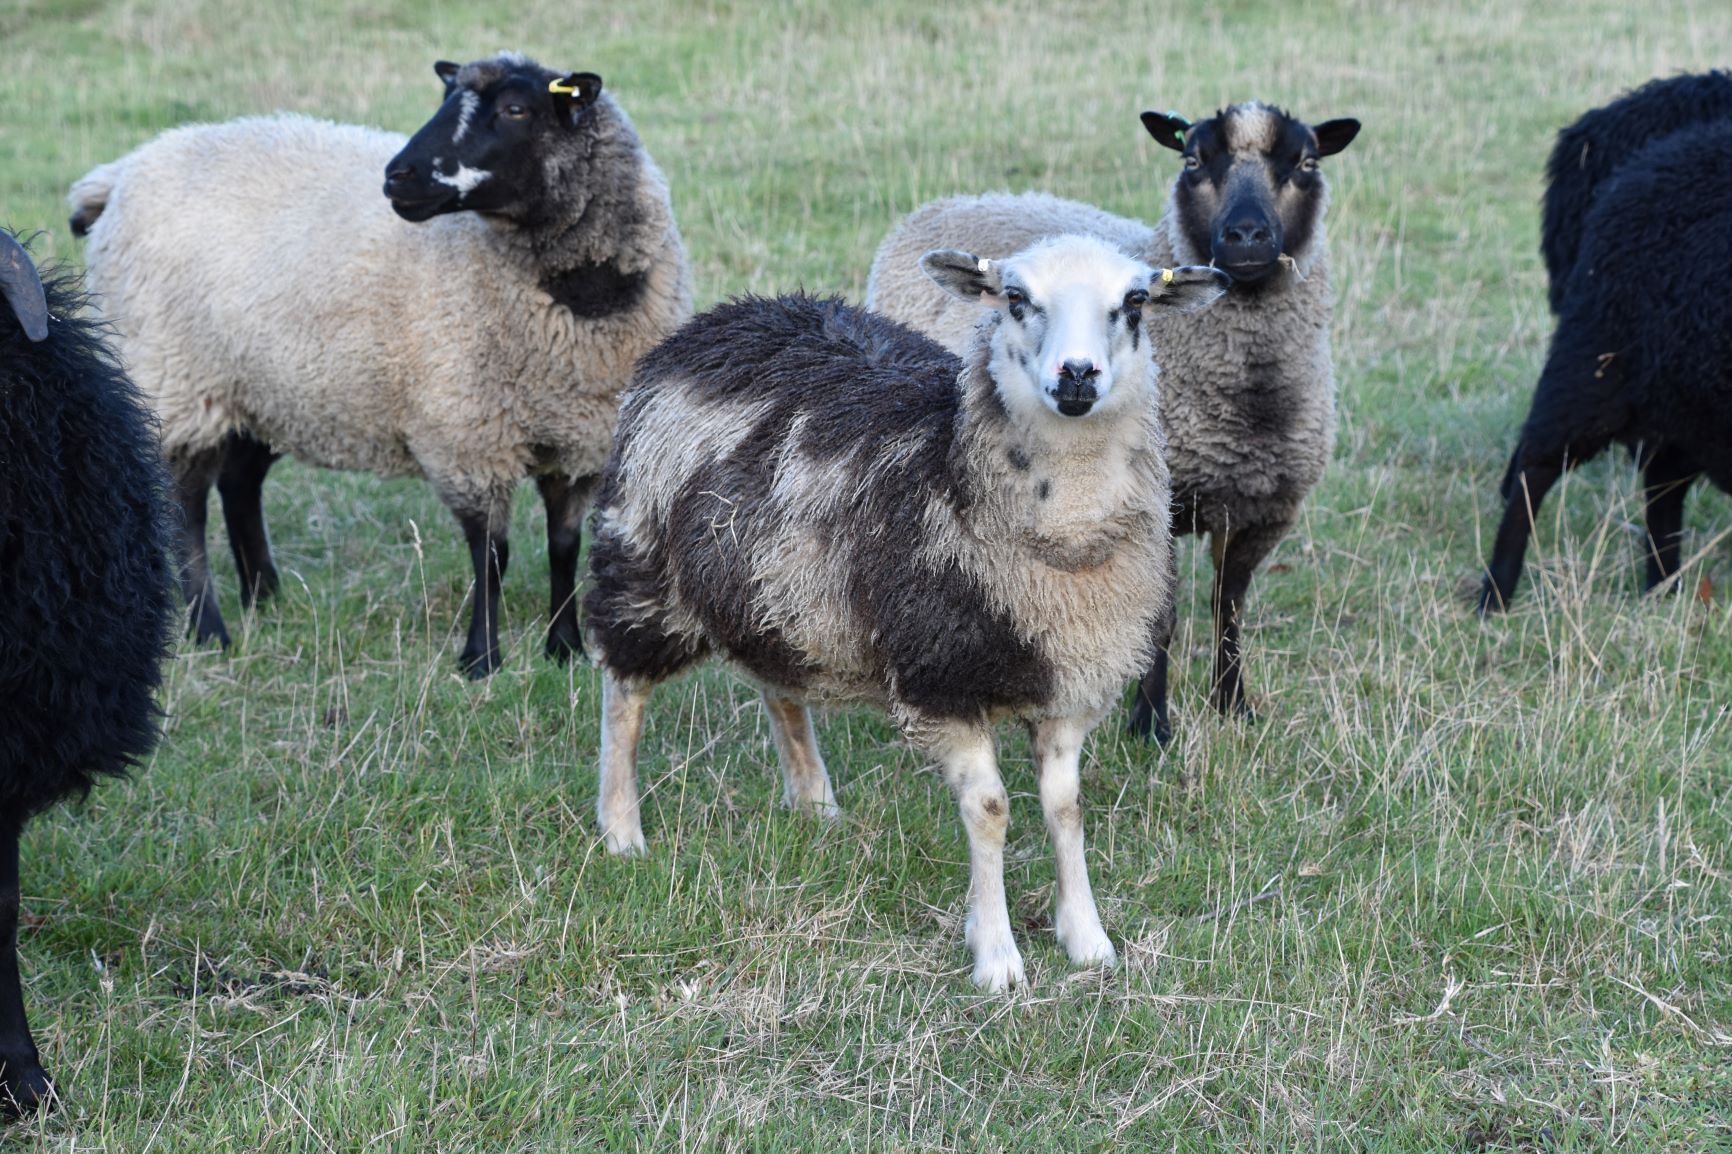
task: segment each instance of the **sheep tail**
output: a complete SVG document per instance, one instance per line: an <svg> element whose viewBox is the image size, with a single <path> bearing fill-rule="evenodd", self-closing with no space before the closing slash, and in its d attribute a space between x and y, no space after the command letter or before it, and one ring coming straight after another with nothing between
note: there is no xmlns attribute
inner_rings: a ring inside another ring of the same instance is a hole
<svg viewBox="0 0 1732 1154"><path fill-rule="evenodd" d="M67 199L73 215L68 219L70 228L75 236L84 238L106 207L118 179L117 164L106 164L93 169L72 185Z"/></svg>

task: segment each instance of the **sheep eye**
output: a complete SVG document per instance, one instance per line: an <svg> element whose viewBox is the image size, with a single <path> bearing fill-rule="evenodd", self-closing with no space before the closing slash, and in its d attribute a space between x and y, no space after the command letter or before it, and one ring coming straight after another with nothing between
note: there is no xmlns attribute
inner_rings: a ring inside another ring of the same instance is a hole
<svg viewBox="0 0 1732 1154"><path fill-rule="evenodd" d="M1126 294L1124 301L1124 308L1131 310L1139 309L1146 304L1149 298L1148 292L1143 290L1134 290Z"/></svg>
<svg viewBox="0 0 1732 1154"><path fill-rule="evenodd" d="M518 119L528 117L529 111L525 105L514 102L506 104L503 108L503 113L508 117Z"/></svg>
<svg viewBox="0 0 1732 1154"><path fill-rule="evenodd" d="M1318 161L1316 157L1311 156L1307 156L1300 161L1298 168L1302 171L1308 173L1315 173L1318 169Z"/></svg>
<svg viewBox="0 0 1732 1154"><path fill-rule="evenodd" d="M1012 288L1007 288L1004 294L1007 305L1018 306L1025 304L1027 300L1026 294L1020 290Z"/></svg>
<svg viewBox="0 0 1732 1154"><path fill-rule="evenodd" d="M1186 171L1194 171L1200 168L1200 160L1195 154L1186 154L1183 158L1183 166Z"/></svg>

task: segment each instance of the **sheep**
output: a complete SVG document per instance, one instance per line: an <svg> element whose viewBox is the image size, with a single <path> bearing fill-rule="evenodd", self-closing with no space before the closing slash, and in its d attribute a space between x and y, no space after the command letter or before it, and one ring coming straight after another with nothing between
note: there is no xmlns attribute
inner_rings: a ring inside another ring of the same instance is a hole
<svg viewBox="0 0 1732 1154"><path fill-rule="evenodd" d="M8 231L0 232L0 402L0 1110L29 1113L52 1102L54 1092L27 1023L16 952L20 899L20 835L28 819L62 799L84 796L101 777L121 774L149 753L159 736L155 698L176 612L166 480L146 405L118 366L102 328L86 316L75 273L39 277L26 251Z"/></svg>
<svg viewBox="0 0 1732 1154"><path fill-rule="evenodd" d="M1713 120L1732 117L1732 73L1717 71L1656 79L1599 108L1593 109L1559 132L1546 169L1547 185L1543 202L1541 247L1547 269L1550 310L1558 315L1581 240L1582 225L1598 186L1633 154L1666 134Z"/></svg>
<svg viewBox="0 0 1732 1154"><path fill-rule="evenodd" d="M871 268L866 306L913 326L958 352L967 340L968 314L913 273L918 254L941 239L997 257L1054 232L1089 232L1112 240L1146 262L1158 265L1213 263L1231 275L1234 285L1220 304L1195 317L1152 314L1149 319L1167 383L1162 399L1175 501L1174 533L1209 535L1216 580L1212 601L1216 647L1212 700L1219 713L1250 717L1241 673L1240 621L1253 572L1295 521L1302 501L1322 475L1333 445L1335 388L1329 341L1331 298L1324 226L1328 189L1317 161L1346 149L1360 129L1357 119L1334 119L1310 126L1270 106L1253 102L1233 105L1194 125L1173 114L1143 113L1144 128L1160 143L1185 155L1164 215L1155 227L1039 193L959 197L928 203L902 220L880 245ZM1141 679L1130 721L1131 732L1166 743L1172 737L1167 705L1168 631L1164 628L1153 660Z"/></svg>
<svg viewBox="0 0 1732 1154"><path fill-rule="evenodd" d="M1029 727L1039 765L1042 803L1057 862L1056 935L1076 964L1110 964L1115 954L1095 907L1083 857L1077 770L1083 739L1148 655L1153 628L1171 604L1169 493L1152 358L1140 324L1145 310L1198 307L1224 292L1225 276L1208 269L1153 270L1098 239L1061 236L999 262L948 249L927 253L921 266L951 294L991 309L962 361L904 327L829 297L740 298L697 318L643 360L627 396L594 513L586 627L604 674L598 823L611 853L644 853L634 761L650 689L716 650L760 684L791 805L833 814L836 798L812 732L808 699L881 705L916 747L941 763L962 810L971 856L968 926L975 984L997 991L1024 980L1024 965L1010 931L1001 870L1009 801L996 767L991 723L1014 716Z"/></svg>
<svg viewBox="0 0 1732 1154"><path fill-rule="evenodd" d="M1478 600L1481 614L1506 608L1516 589L1535 515L1546 494L1564 471L1593 458L1614 441L1629 447L1642 467L1647 528L1645 590L1652 590L1678 571L1684 498L1692 482L1703 473L1722 490L1732 491L1732 310L1725 293L1725 271L1732 257L1732 122L1730 118L1669 134L1635 155L1600 187L1584 219L1579 253L1569 275L1555 331L1520 438L1501 486L1505 506Z"/></svg>
<svg viewBox="0 0 1732 1154"><path fill-rule="evenodd" d="M158 412L186 526L183 584L198 641L229 640L215 598L204 545L209 485L217 480L242 581L242 605L278 586L258 495L269 467L281 452L324 467L427 477L463 529L474 572L474 606L460 667L482 677L499 666L498 607L513 490L526 474L535 478L546 508L552 595L546 653L560 661L582 651L574 591L583 513L609 444L618 399L638 358L691 314L691 277L664 180L623 111L592 72L562 74L511 53L466 64L436 63L445 94L439 111L412 137L285 114L173 129L73 185L74 230L89 233L89 284L120 331L122 353Z"/></svg>

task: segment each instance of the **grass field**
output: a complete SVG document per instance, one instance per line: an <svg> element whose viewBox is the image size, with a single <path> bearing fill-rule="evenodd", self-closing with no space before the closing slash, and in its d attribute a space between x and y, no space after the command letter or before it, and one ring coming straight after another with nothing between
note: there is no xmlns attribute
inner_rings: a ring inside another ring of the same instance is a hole
<svg viewBox="0 0 1732 1154"><path fill-rule="evenodd" d="M8 1148L67 1151L980 1150L1701 1151L1732 1148L1732 544L1714 544L1674 598L1639 600L1633 474L1611 454L1552 497L1516 611L1482 623L1460 597L1490 539L1495 487L1550 333L1536 239L1540 175L1553 132L1586 108L1654 75L1725 64L1732 6L1672 0L1432 4L731 3L281 4L202 0L0 0L0 221L44 231L37 254L78 260L60 198L77 175L173 124L287 107L411 131L435 106L433 63L516 46L556 66L601 72L670 178L703 305L735 292L795 287L860 295L873 248L898 214L949 191L1036 187L1152 219L1177 166L1137 125L1144 107L1199 113L1250 96L1366 125L1351 149L1329 162L1341 427L1332 469L1254 589L1246 632L1257 725L1222 725L1205 708L1208 558L1187 544L1173 747L1159 755L1102 726L1084 763L1091 869L1121 967L1075 973L1051 938L1052 868L1023 737L1004 736L1013 818L1006 879L1031 984L1006 998L975 993L961 936L967 846L944 783L869 712L831 715L820 730L846 817L830 828L787 814L754 691L716 668L662 690L645 734L647 860L611 861L591 829L599 680L539 658L547 573L538 502L520 501L504 670L481 686L455 676L470 571L453 523L424 485L279 467L266 494L286 595L243 622L225 542L211 542L235 648L182 652L169 677L167 740L137 779L35 823L25 845L27 1000L65 1108L9 1128ZM1729 527L1727 498L1700 492L1689 503L1687 556Z"/></svg>

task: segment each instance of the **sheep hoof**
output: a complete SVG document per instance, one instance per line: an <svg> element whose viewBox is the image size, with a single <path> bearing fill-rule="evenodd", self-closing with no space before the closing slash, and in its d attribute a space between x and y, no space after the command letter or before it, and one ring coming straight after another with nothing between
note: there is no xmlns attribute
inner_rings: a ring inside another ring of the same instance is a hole
<svg viewBox="0 0 1732 1154"><path fill-rule="evenodd" d="M498 669L501 663L498 649L493 649L478 653L465 649L459 658L459 667L468 679L480 681L486 678Z"/></svg>
<svg viewBox="0 0 1732 1154"><path fill-rule="evenodd" d="M1508 601L1493 581L1488 578L1481 585L1476 611L1482 618L1501 613L1507 609Z"/></svg>
<svg viewBox="0 0 1732 1154"><path fill-rule="evenodd" d="M1024 964L1019 952L1013 944L1002 948L991 950L977 956L972 976L973 983L983 990L994 993L1003 993L1013 986L1026 984Z"/></svg>
<svg viewBox="0 0 1732 1154"><path fill-rule="evenodd" d="M57 1097L53 1084L41 1066L33 1060L0 1063L4 1068L0 1075L0 1112L9 1117L18 1117L37 1113L45 1106L52 1108Z"/></svg>
<svg viewBox="0 0 1732 1154"><path fill-rule="evenodd" d="M221 619L217 618L213 625L206 614L197 613L189 624L189 630L193 635L197 646L202 647L214 640L218 642L220 648L226 650L231 646L231 639Z"/></svg>
<svg viewBox="0 0 1732 1154"><path fill-rule="evenodd" d="M550 629L544 647L545 656L562 665L569 663L574 658L582 660L585 656L585 650L580 635L574 627L569 628L557 626Z"/></svg>
<svg viewBox="0 0 1732 1154"><path fill-rule="evenodd" d="M620 830L609 830L604 835L604 844L610 855L622 858L638 858L647 855L647 844L640 828L628 831Z"/></svg>
<svg viewBox="0 0 1732 1154"><path fill-rule="evenodd" d="M1056 935L1060 944L1064 947L1071 962L1079 967L1096 967L1109 968L1116 964L1116 951L1109 938L1097 921L1091 925L1068 926L1061 920Z"/></svg>
<svg viewBox="0 0 1732 1154"><path fill-rule="evenodd" d="M280 579L276 571L273 569L260 572L256 579L249 583L243 583L241 587L241 603L243 610L253 608L259 603L275 596L280 590Z"/></svg>

